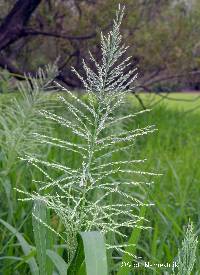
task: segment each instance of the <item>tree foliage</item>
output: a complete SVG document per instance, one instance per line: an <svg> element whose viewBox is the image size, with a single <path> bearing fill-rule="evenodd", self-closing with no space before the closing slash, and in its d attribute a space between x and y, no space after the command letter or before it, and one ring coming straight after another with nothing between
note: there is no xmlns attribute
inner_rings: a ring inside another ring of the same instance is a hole
<svg viewBox="0 0 200 275"><path fill-rule="evenodd" d="M199 32L200 30L200 5L199 1L176 0L172 1L167 0L163 1L124 0L123 3L127 6L125 19L122 28L122 33L124 37L131 46L127 52L133 56L131 66L139 64L139 71L141 76L139 85L148 89L157 86L162 88L169 84L172 80L179 87L186 87L197 88L198 83L200 56ZM78 1L74 0L64 1L60 0L54 1L48 0L41 3L31 17L28 24L24 30L24 37L13 44L4 50L3 54L10 58L22 71L33 70L42 65L54 60L60 55L59 67L61 68L60 78L72 86L76 87L81 85L80 81L72 76L70 72L70 66L73 65L76 69L82 71L81 62L82 58L89 60L87 49L90 48L99 61L101 57L100 49L98 46L98 29L108 30L114 12L119 1L115 0L96 0ZM4 18L13 5L13 1L8 0L3 2L0 17Z"/></svg>

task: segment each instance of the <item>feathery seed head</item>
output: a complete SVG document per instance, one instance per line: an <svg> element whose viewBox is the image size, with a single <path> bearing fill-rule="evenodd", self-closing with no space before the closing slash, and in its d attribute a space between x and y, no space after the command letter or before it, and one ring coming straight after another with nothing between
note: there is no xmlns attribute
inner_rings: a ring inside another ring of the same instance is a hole
<svg viewBox="0 0 200 275"><path fill-rule="evenodd" d="M99 230L105 233L112 232L118 236L126 238L127 231L136 226L138 221L145 218L137 216L138 209L143 205L151 205L142 201L141 197L131 193L134 186L143 185L149 185L150 181L146 182L145 177L153 177L156 173L145 172L138 168L145 160L126 159L124 153L133 148L134 141L139 137L155 131L154 125L143 128L120 131L115 131L115 126L120 122L133 118L144 111L123 116L118 115L119 107L123 104L125 97L137 75L135 69L127 70L130 58L123 58L127 48L121 42L120 27L125 9L119 7L114 21L112 30L106 36L101 33L101 40L102 60L99 64L90 52L90 58L95 67L94 71L83 60L83 65L86 75L86 80L74 69L73 70L84 86L89 97L88 103L79 98L74 94L56 82L54 83L69 96L76 104L69 102L63 97L58 97L74 117L70 120L46 110L41 110L41 115L50 120L64 127L81 141L77 144L69 140L35 133L35 135L42 144L49 144L73 153L80 161L80 167L73 168L53 162L43 161L34 157L27 156L23 157L41 171L46 179L40 183L41 186L37 192L31 194L25 193L28 200L41 200L58 215L65 228L62 236L65 238L68 246L69 260L73 258L76 247L76 236L79 231ZM58 177L52 178L50 174L51 170L58 171ZM121 159L116 161L112 159L120 154ZM121 251L121 245L111 246L117 248Z"/></svg>

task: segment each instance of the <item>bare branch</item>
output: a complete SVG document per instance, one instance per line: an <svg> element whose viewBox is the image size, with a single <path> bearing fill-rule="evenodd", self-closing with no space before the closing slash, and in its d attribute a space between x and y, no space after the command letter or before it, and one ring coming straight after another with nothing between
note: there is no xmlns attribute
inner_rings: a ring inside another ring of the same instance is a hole
<svg viewBox="0 0 200 275"><path fill-rule="evenodd" d="M86 40L94 38L97 34L96 32L95 32L91 34L79 36L76 36L64 34L54 32L44 31L36 30L28 28L24 29L23 28L22 36L39 36L37 35L53 37L57 38L71 40L69 41L76 40Z"/></svg>
<svg viewBox="0 0 200 275"><path fill-rule="evenodd" d="M155 84L156 83L163 82L168 80L177 79L185 77L189 75L200 75L200 70L196 70L198 71L193 71L187 72L180 74L169 75L163 76L159 76L159 77L155 79L156 78L153 78L147 81L143 81L145 82L140 86L144 86L149 87Z"/></svg>

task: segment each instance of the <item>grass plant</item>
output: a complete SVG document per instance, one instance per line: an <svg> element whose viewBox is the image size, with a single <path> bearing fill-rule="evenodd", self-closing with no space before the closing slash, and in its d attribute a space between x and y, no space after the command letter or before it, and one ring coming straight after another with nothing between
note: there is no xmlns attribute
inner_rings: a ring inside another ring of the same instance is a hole
<svg viewBox="0 0 200 275"><path fill-rule="evenodd" d="M147 124L156 124L159 131L145 138L139 139L135 142L134 150L125 150L122 156L127 157L133 156L142 158L148 156L144 169L149 169L153 167L163 173L163 176L154 179L155 182L150 189L149 194L151 201L155 203L155 207L147 208L146 217L149 221L148 225L153 229L141 230L139 239L135 248L135 255L142 257L143 261L157 263L172 263L177 255L185 234L182 228L188 221L188 217L191 217L196 227L196 234L199 235L199 215L198 210L200 191L199 184L200 172L198 168L200 164L199 154L200 140L200 131L198 126L200 118L200 113L196 111L195 113L185 113L184 105L181 109L178 105L169 106L171 102L165 101L162 105L158 105L150 112L134 119L136 120L123 121L121 126L127 129L138 126L143 127ZM5 227L1 226L1 234L0 249L1 253L0 264L0 269L2 274L29 274L29 267L23 259L22 252L18 241L13 233L9 233ZM15 215L15 220L14 229L23 233L23 237L27 240L32 247L34 246L31 218L31 212L26 209L24 202ZM47 157L48 160L54 159L63 163L66 161L66 154L61 149L50 146ZM128 97L123 111L125 115L139 111L139 107L133 97ZM141 267L140 269L132 269L132 274L153 274L153 270L157 274L164 272L173 273L168 269L156 269L152 270ZM52 134L59 138L64 137L66 129L56 124L53 125ZM65 252L63 241L59 242L55 239L56 251L65 258ZM116 256L110 267L111 274L116 274L121 264L121 260L116 261ZM35 190L35 184L27 185L27 179L23 177L20 182L21 186ZM200 268L199 256L197 252L196 259L196 263L193 271L197 275ZM68 155L69 162L78 165L78 160L75 161L74 154ZM32 176L34 180L40 176L36 169L32 169ZM59 224L53 215L51 224L56 228ZM118 161L122 154L119 152L113 157L113 161ZM17 169L13 169L12 175L15 180L18 175ZM6 215L4 211L0 211L1 217L3 220ZM130 193L134 191L129 185L127 188ZM6 256L15 257L8 260L2 257ZM76 136L71 136L73 142L77 141ZM1 201L4 201L4 193L1 192ZM60 108L59 112L65 113L66 109ZM22 172L27 170L27 166L22 166ZM191 100L194 95L190 95ZM63 94L67 98L69 97Z"/></svg>
<svg viewBox="0 0 200 275"><path fill-rule="evenodd" d="M82 81L88 96L85 102L63 87L59 83L55 82L58 87L72 97L73 103L60 96L60 99L71 114L71 120L65 117L46 110L41 110L40 114L46 118L66 128L66 135L76 135L77 142L72 143L68 137L60 139L51 136L38 133L34 133L34 137L43 144L51 145L61 148L67 152L65 164L43 160L27 154L23 159L27 161L40 170L47 180L37 181L39 188L36 192L29 193L18 189L19 192L28 196L23 200L41 201L58 216L64 228L63 233L56 233L67 243L68 263L72 263L77 247L77 236L79 232L96 230L106 234L112 233L116 239L114 243L107 243L107 249L116 249L121 253L124 247L135 245L131 243L126 244L127 237L126 230L134 228L145 217L137 215L139 210L143 205L150 206L149 202L144 203L138 192L130 194L125 186L141 186L151 185L145 178L157 175L156 173L143 171L140 167L147 159L121 158L117 161L112 161L113 156L119 151L123 153L128 148L132 149L136 139L147 134L156 131L154 126L147 126L128 130L119 128L120 122L130 120L148 110L126 115L120 114L120 107L124 103L126 95L133 88L129 88L136 78L136 69L129 69L129 62L131 57L124 57L127 47L121 44L122 37L119 30L125 10L119 7L113 24L113 28L107 36L101 35L102 62L98 63L90 52L90 61L96 65L94 71L83 61L86 78L80 76L77 71L73 69L78 78ZM78 166L73 167L66 159L70 151L80 160ZM52 177L52 170L58 171L56 176ZM34 215L35 220L41 221Z"/></svg>

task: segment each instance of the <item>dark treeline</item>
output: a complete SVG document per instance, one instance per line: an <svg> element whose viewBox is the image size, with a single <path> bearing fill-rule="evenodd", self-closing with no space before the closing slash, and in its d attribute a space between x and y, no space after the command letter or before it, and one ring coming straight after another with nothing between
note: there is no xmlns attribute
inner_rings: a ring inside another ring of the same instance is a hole
<svg viewBox="0 0 200 275"><path fill-rule="evenodd" d="M34 0L22 1L2 0L0 12L0 67L9 71L15 78L22 79L23 74L29 72L34 75L38 67L54 61L59 57L58 65L60 72L58 78L71 87L81 88L81 83L71 72L71 65L81 72L83 58L87 61L89 57L88 52L89 47L98 61L100 57L100 48L98 44L100 29L107 32L119 1L115 0ZM130 45L129 52L133 57L130 66L138 66L140 76L137 84L142 90L149 91L192 90L200 90L200 42L199 38L200 28L200 2L193 0L125 0L120 3L126 5L126 14L122 29L124 40Z"/></svg>

